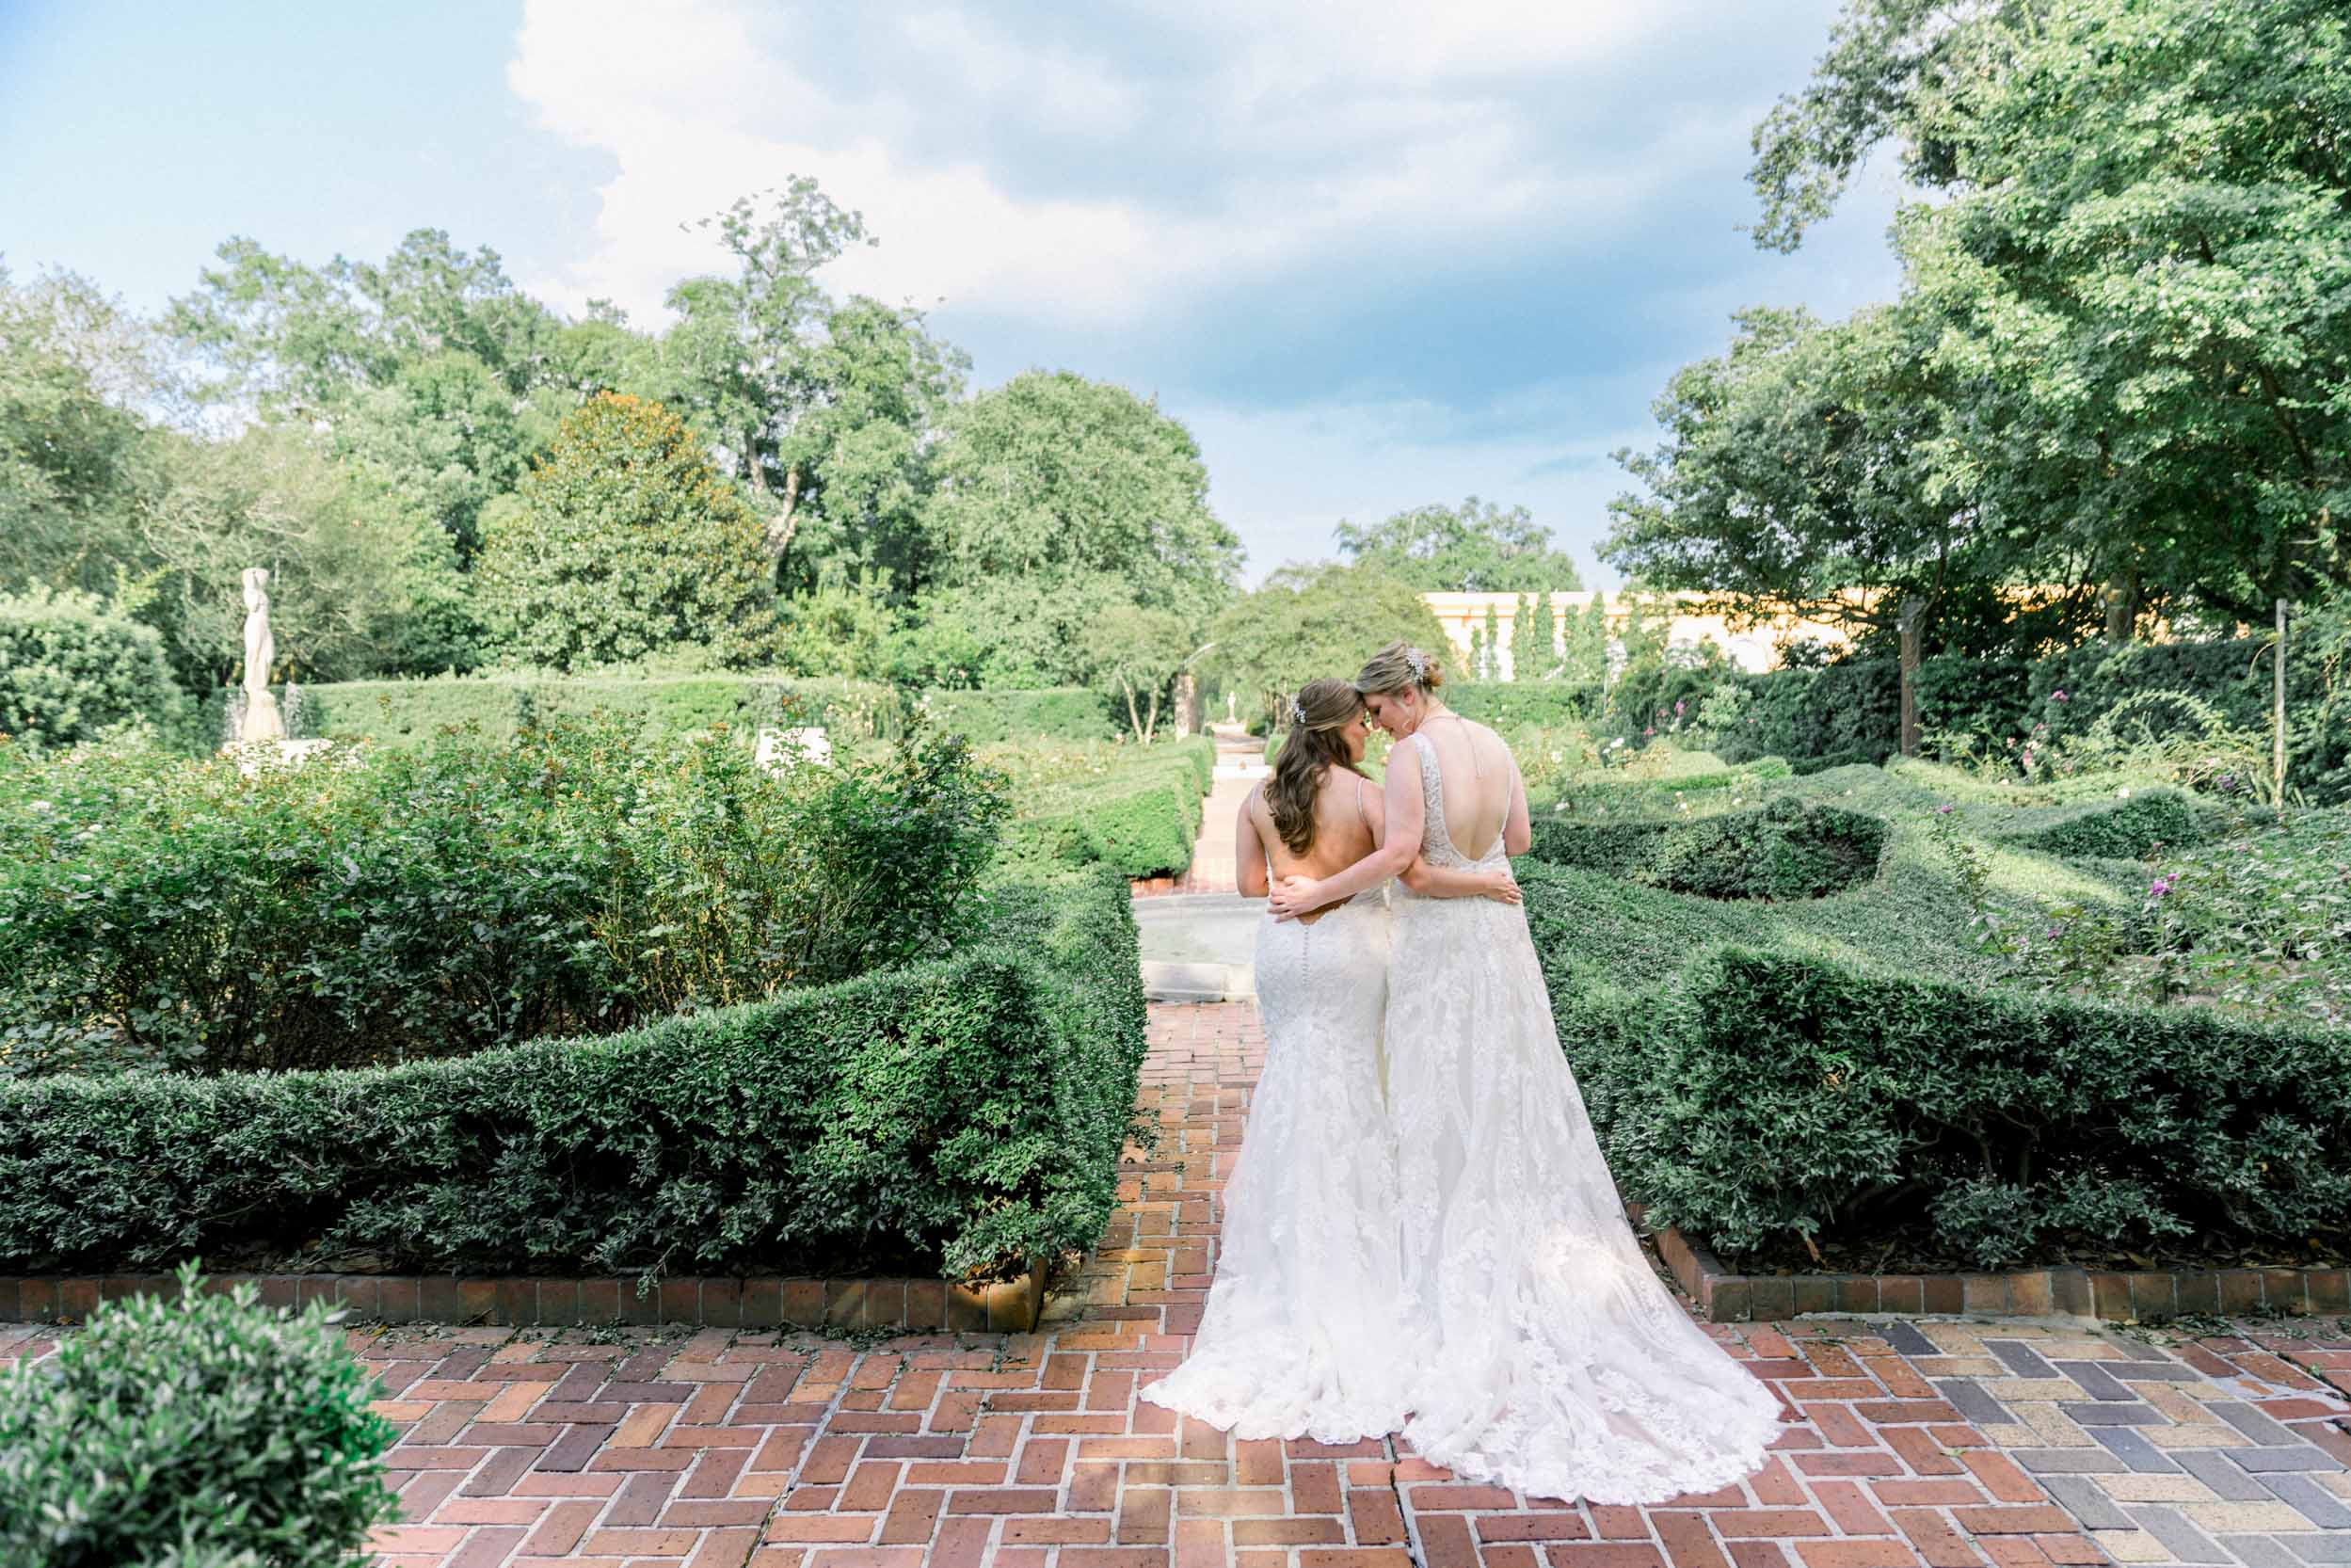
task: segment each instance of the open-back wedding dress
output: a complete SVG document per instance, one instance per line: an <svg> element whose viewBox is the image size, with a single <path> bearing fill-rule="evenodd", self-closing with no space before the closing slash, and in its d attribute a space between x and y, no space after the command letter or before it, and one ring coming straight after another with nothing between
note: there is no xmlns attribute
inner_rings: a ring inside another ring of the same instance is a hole
<svg viewBox="0 0 2351 1568"><path fill-rule="evenodd" d="M1396 1171L1379 1060L1389 960L1387 887L1380 884L1306 921L1262 919L1256 937L1255 976L1267 1049L1239 1158L1225 1189L1216 1276L1189 1357L1141 1396L1250 1439L1308 1436L1333 1444L1382 1436L1402 1424L1407 1376L1399 1309L1400 1294Z"/></svg>
<svg viewBox="0 0 2351 1568"><path fill-rule="evenodd" d="M1653 1272L1629 1226L1560 1044L1523 908L1483 900L1418 898L1397 888L1385 1032L1388 1097L1399 1163L1405 1321L1420 1339L1405 1433L1418 1454L1468 1479L1497 1481L1531 1496L1615 1504L1650 1503L1728 1485L1759 1468L1778 1425L1776 1398L1690 1320ZM1451 843L1437 748L1419 734L1399 744L1388 767L1417 765L1424 810L1420 854L1433 866L1480 869L1506 864L1501 839L1473 860Z"/></svg>

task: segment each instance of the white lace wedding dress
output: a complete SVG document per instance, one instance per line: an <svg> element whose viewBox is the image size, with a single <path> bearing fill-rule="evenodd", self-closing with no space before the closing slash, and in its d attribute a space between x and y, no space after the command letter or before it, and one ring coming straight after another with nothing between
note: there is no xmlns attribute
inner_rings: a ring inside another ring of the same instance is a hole
<svg viewBox="0 0 2351 1568"><path fill-rule="evenodd" d="M1398 888L1385 1033L1390 1104L1399 1159L1406 1320L1426 1333L1404 1433L1419 1454L1464 1478L1499 1482L1527 1495L1612 1504L1650 1503L1728 1485L1759 1468L1779 1423L1775 1396L1703 1334L1656 1277L1633 1235L1563 1054L1523 909L1489 900L1418 898ZM1506 864L1499 841L1473 861L1450 843L1435 747L1415 736L1425 806L1421 854L1432 866L1489 869Z"/></svg>
<svg viewBox="0 0 2351 1568"><path fill-rule="evenodd" d="M1383 1435L1400 1426L1406 1407L1395 1163L1379 1056L1389 964L1390 915L1384 885L1366 890L1311 921L1260 921L1255 968L1267 1052L1237 1164L1225 1189L1215 1279L1190 1355L1172 1374L1144 1389L1141 1397L1250 1438L1307 1436L1335 1444Z"/></svg>

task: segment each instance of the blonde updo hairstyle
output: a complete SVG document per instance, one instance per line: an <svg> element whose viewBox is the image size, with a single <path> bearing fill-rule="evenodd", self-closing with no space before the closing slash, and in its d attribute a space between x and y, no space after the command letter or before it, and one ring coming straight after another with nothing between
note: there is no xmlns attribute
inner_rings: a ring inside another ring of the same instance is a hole
<svg viewBox="0 0 2351 1568"><path fill-rule="evenodd" d="M1354 680L1354 688L1361 696L1383 696L1412 689L1425 696L1437 690L1443 684L1444 673L1437 660L1400 639L1384 646L1367 662Z"/></svg>
<svg viewBox="0 0 2351 1568"><path fill-rule="evenodd" d="M1362 711L1364 701L1356 687L1344 680L1326 678L1310 681L1298 692L1289 712L1290 728L1262 790L1279 839L1294 854L1303 856L1311 849L1315 835L1315 804L1323 777L1334 765L1358 774L1341 732Z"/></svg>

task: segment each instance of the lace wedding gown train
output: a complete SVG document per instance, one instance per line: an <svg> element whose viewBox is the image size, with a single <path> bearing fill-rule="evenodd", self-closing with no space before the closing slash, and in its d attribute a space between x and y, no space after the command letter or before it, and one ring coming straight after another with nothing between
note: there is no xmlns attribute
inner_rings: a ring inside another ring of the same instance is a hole
<svg viewBox="0 0 2351 1568"><path fill-rule="evenodd" d="M1523 909L1488 900L1416 898L1399 888L1394 915L1395 976L1386 1005L1388 1095L1399 1157L1406 1314L1436 1336L1409 1396L1415 1413L1403 1431L1418 1453L1467 1479L1496 1481L1531 1496L1628 1505L1716 1489L1759 1469L1779 1420L1776 1398L1702 1331L1654 1273L1628 1224L1557 1034ZM1431 865L1486 869L1506 864L1499 842L1473 862L1449 842L1435 749L1418 744L1425 810L1422 853Z"/></svg>
<svg viewBox="0 0 2351 1568"><path fill-rule="evenodd" d="M1308 1436L1335 1444L1383 1435L1400 1426L1406 1406L1395 1164L1379 1057L1389 960L1389 914L1384 888L1374 888L1309 922L1261 920L1256 940L1256 984L1267 1050L1238 1162L1227 1185L1215 1280L1189 1358L1141 1396L1247 1438Z"/></svg>

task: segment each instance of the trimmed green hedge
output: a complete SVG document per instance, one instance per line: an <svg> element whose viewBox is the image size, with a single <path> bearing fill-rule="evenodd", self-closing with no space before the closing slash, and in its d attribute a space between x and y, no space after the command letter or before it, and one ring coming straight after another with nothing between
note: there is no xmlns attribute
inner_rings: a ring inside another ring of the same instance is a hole
<svg viewBox="0 0 2351 1568"><path fill-rule="evenodd" d="M338 740L364 740L385 744L417 744L449 726L477 725L488 737L504 741L533 725L604 712L632 721L653 740L681 735L725 724L748 737L763 725L813 725L852 735L897 738L905 729L905 704L888 685L841 680L698 674L680 677L569 678L512 676L330 683L301 688L302 728L309 734Z"/></svg>
<svg viewBox="0 0 2351 1568"><path fill-rule="evenodd" d="M2066 809L2051 823L2004 836L2003 841L2060 856L2114 859L2138 859L2161 845L2183 847L2199 843L2208 836L2203 814L2187 796L2175 791L2148 789L2122 800L2109 800Z"/></svg>
<svg viewBox="0 0 2351 1568"><path fill-rule="evenodd" d="M927 691L918 705L939 729L964 735L974 745L1036 739L1106 741L1117 738L1120 729L1103 695L1081 686L1031 690Z"/></svg>
<svg viewBox="0 0 2351 1568"><path fill-rule="evenodd" d="M1719 899L1797 899L1820 897L1873 876L1888 839L1887 824L1874 816L1784 797L1757 808L1693 818L1596 822L1543 817L1535 821L1531 855L1552 863L1621 875L1663 889Z"/></svg>
<svg viewBox="0 0 2351 1568"><path fill-rule="evenodd" d="M2022 1260L2069 1233L2125 1246L2202 1232L2289 1242L2351 1223L2351 1033L2252 1028L2199 1009L2129 1011L1883 975L1797 954L1723 946L1705 949L1665 992L1632 993L1593 984L1575 965L1547 960L1564 1047L1582 1077L1619 1179L1656 1222L1681 1226L1734 1256L1786 1240L1928 1222L1939 1240L1988 1269Z"/></svg>
<svg viewBox="0 0 2351 1568"><path fill-rule="evenodd" d="M1183 873L1190 866L1202 818L1202 800L1213 782L1215 745L1208 736L1135 749L1131 762L1108 777L1048 790L1021 808L1006 835L1006 854L1023 858L1110 867L1129 879Z"/></svg>
<svg viewBox="0 0 2351 1568"><path fill-rule="evenodd" d="M275 1257L313 1238L322 1261L361 1253L395 1272L840 1272L872 1266L989 1274L1091 1244L1110 1214L1145 1039L1135 928L1124 884L1099 872L1042 888L1001 888L988 938L945 959L591 1040L551 1041L388 1068L196 1079L149 1074L0 1082L0 1271L148 1273L182 1257Z"/></svg>

